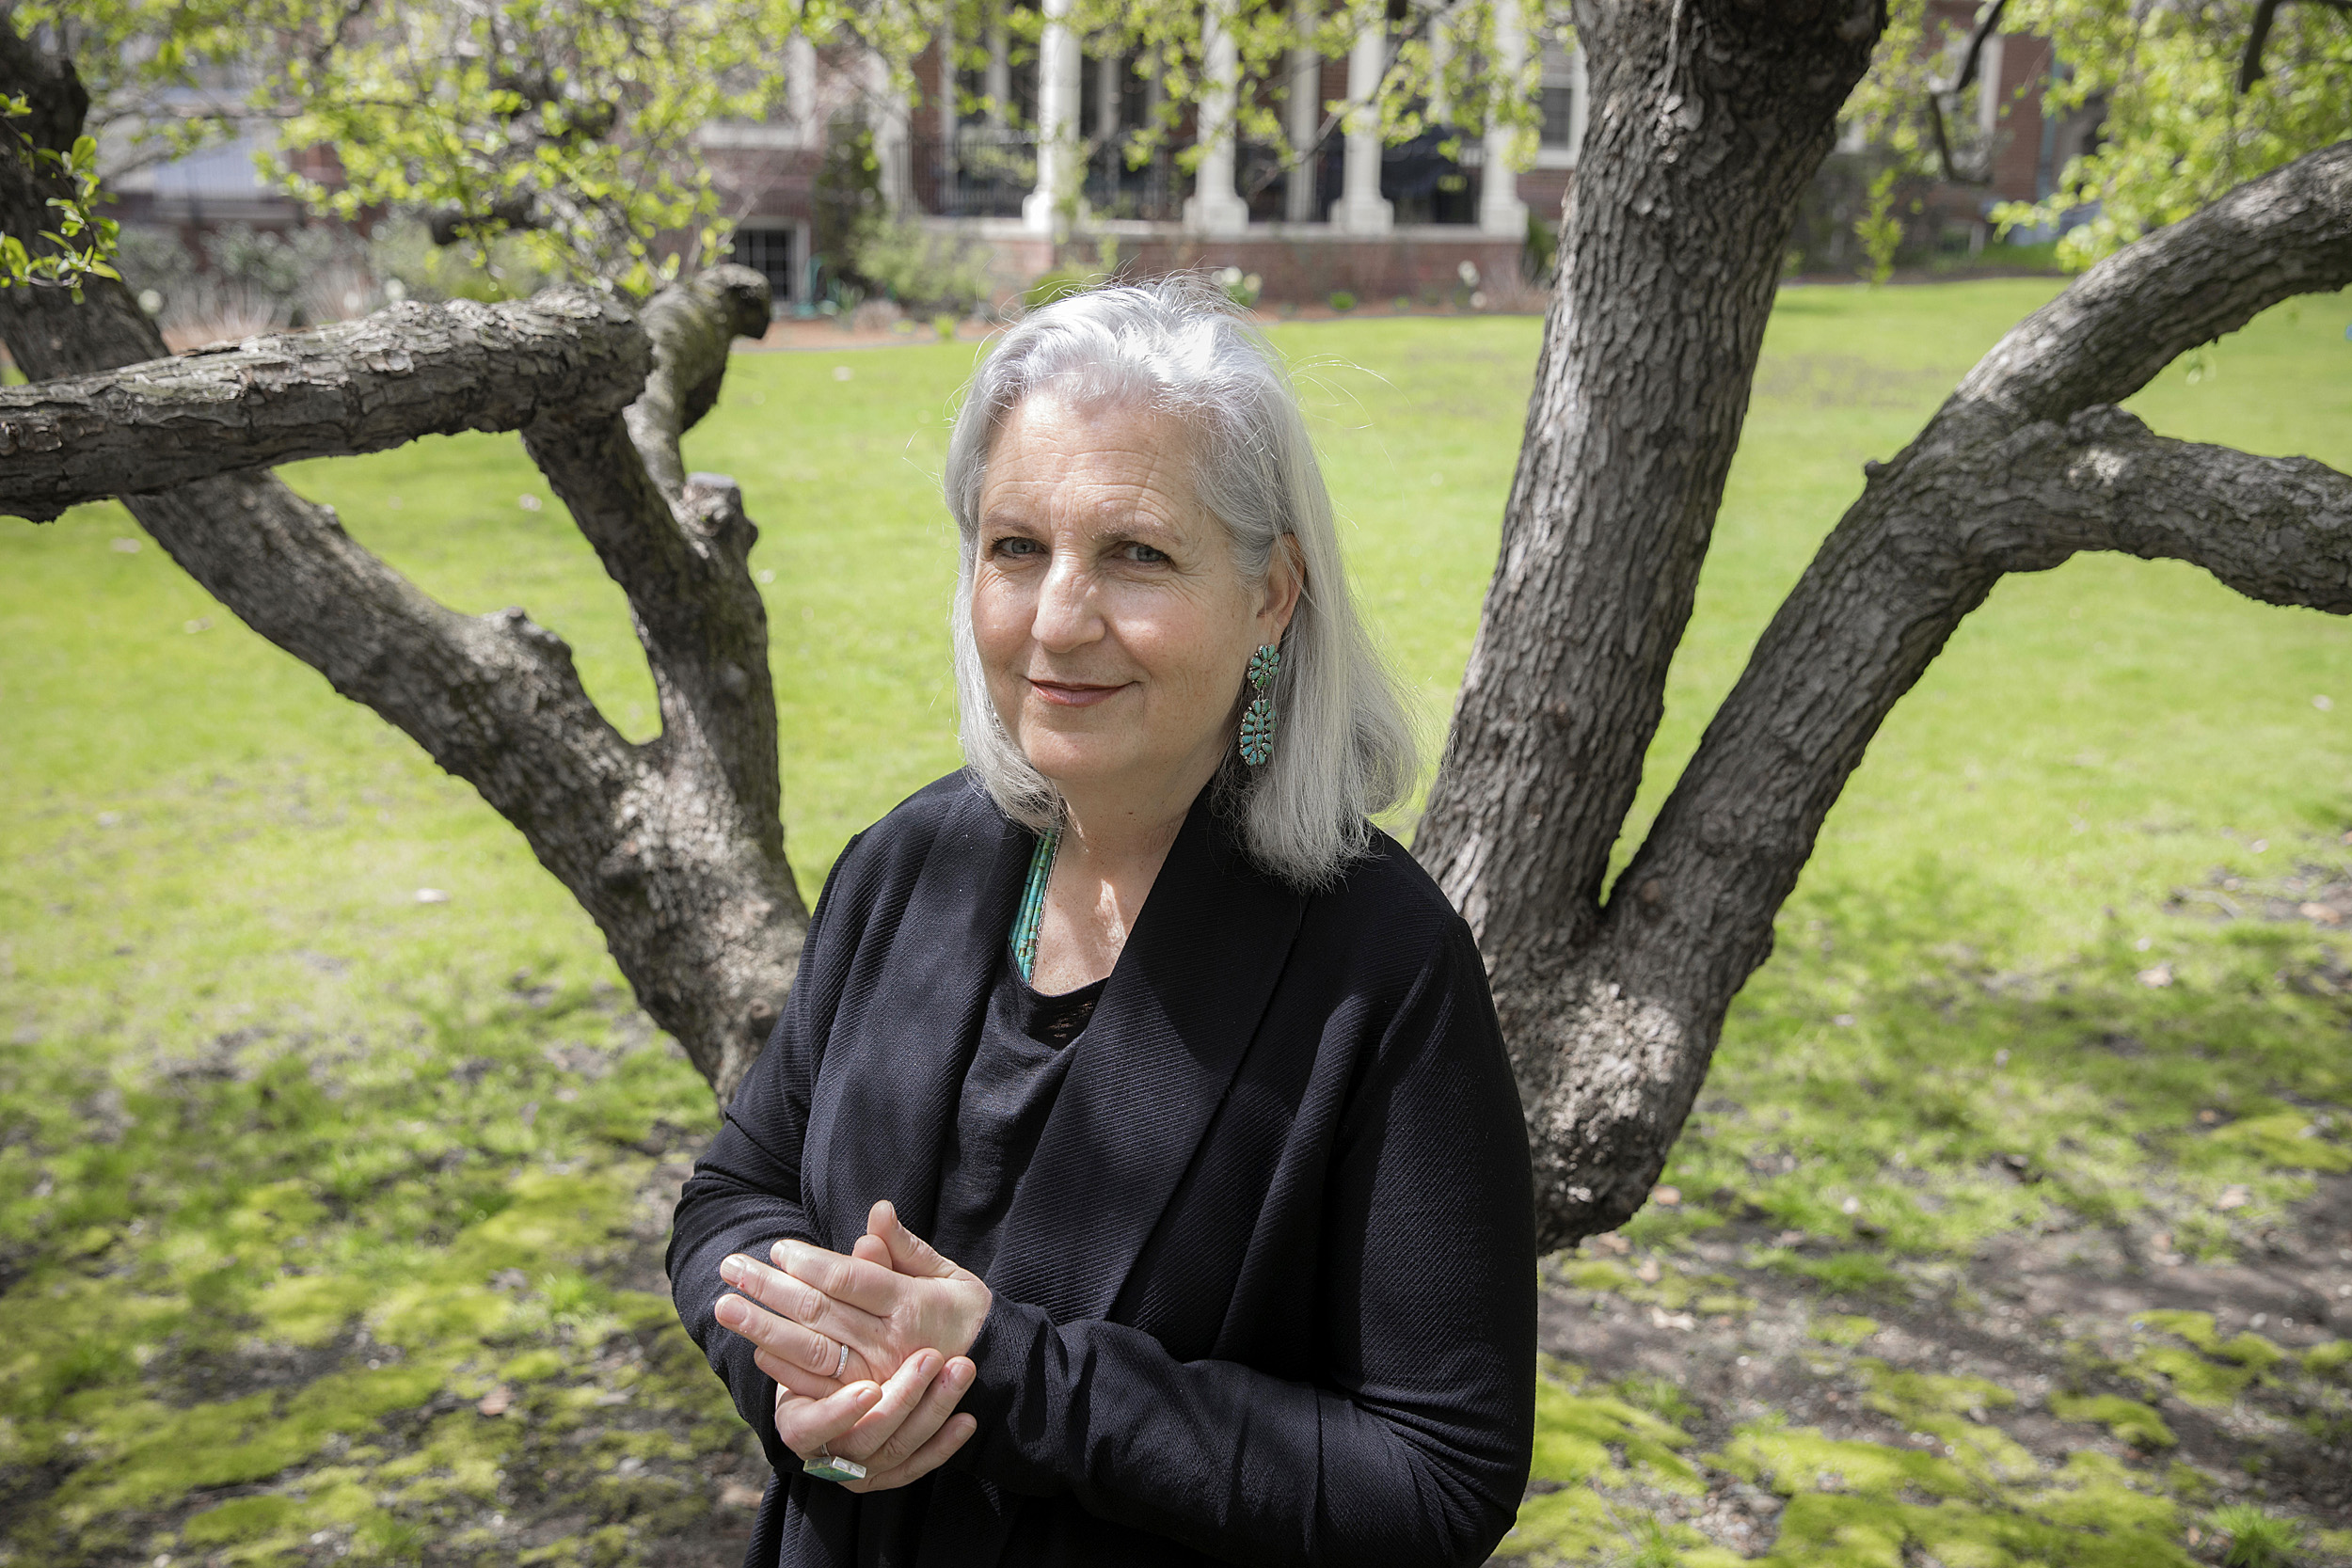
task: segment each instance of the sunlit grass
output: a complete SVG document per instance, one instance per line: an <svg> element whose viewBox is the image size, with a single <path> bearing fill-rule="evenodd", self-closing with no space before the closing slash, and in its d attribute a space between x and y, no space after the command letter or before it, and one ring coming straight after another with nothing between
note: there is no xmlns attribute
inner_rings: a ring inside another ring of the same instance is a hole
<svg viewBox="0 0 2352 1568"><path fill-rule="evenodd" d="M740 1439L691 1346L612 1271L662 1130L709 1125L700 1081L641 1031L594 927L471 791L208 600L112 506L0 531L0 1513L17 1517L23 1562L290 1549L315 1534L393 1561L419 1543L501 1561L488 1514L588 1505L577 1555L614 1554L708 1517L705 1460ZM2215 902L2169 903L2220 870L2250 888L2344 869L2352 809L2352 627L2249 603L2185 566L2096 558L2002 585L1879 736L1781 920L1779 949L1734 1008L1709 1085L1668 1175L1687 1199L1635 1222L1636 1240L1664 1242L1748 1204L1810 1241L1756 1259L1857 1297L1915 1288L1937 1262L2058 1212L2167 1230L2183 1252L2223 1258L2351 1152L2336 939L2308 921L2217 920ZM772 620L789 851L812 895L846 837L956 761L945 624L953 547L936 487L946 417L974 349L737 356L722 404L686 456L743 484ZM1895 451L1979 354L2056 285L2035 281L1786 293L1631 830L1638 835L1780 597L1860 483L1859 463ZM1343 515L1360 595L1438 736L1476 623L1540 328L1533 320L1400 320L1282 325ZM289 475L432 593L469 611L521 604L573 642L588 685L630 735L650 733L653 693L620 599L512 438L462 437ZM2352 465L2352 303L2338 297L2280 309L2133 404L2162 432ZM1560 1475L1626 1464L1680 1477L1692 1460L1674 1391L1643 1382L1574 1392L1568 1370L1546 1386ZM1533 1502L1552 1539L1665 1555L1690 1544L1587 1509L1567 1490ZM1757 1429L1729 1458L1756 1474L1818 1458ZM2071 1508L2111 1496L2115 1478L2092 1465L2051 1484ZM1792 1514L1793 1543L1864 1505L1824 1498ZM1738 1311L1742 1298L1716 1283L1668 1310ZM2146 1351L2193 1370L2214 1359L2168 1337ZM475 1413L503 1385L531 1427ZM2083 1418L2153 1431L2121 1401Z"/></svg>

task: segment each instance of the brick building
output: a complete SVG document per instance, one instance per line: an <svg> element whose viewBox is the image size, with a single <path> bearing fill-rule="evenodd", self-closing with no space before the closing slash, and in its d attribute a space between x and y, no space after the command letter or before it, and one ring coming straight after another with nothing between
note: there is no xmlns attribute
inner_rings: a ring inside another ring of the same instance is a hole
<svg viewBox="0 0 2352 1568"><path fill-rule="evenodd" d="M1983 40L1973 82L1945 101L1945 121L1955 178L1933 181L1925 198L1926 216L1948 245L1963 237L1973 251L1993 235L1988 217L1994 207L2008 201L2039 201L2054 192L2069 160L2095 147L2104 108L2096 102L2067 117L2046 116L2042 98L2054 76L2067 71L2048 40L2024 33L1995 33ZM1942 24L1955 77L1962 47L1977 17L1975 0L1931 0L1931 25Z"/></svg>
<svg viewBox="0 0 2352 1568"><path fill-rule="evenodd" d="M1585 115L1582 60L1572 49L1543 50L1540 148L1531 168L1510 168L1506 133L1470 141L1447 158L1437 134L1393 148L1345 107L1386 70L1392 26L1372 7L1347 55L1327 58L1295 50L1281 81L1256 85L1295 145L1311 144L1335 104L1341 119L1307 166L1287 171L1280 151L1235 136L1236 51L1210 19L1204 51L1208 89L1179 123L1177 141L1201 150L1197 170L1185 173L1172 147L1132 167L1126 154L1136 129L1158 116L1156 73L1136 54L1117 54L1060 24L1068 0L1043 0L1042 39L1034 53L1013 51L1001 33L984 41L987 64L943 81L951 52L934 43L914 62L913 93L895 92L878 60L794 40L787 47L787 109L771 123L707 126L702 140L737 228L736 257L770 275L781 304L806 305L816 285L817 176L829 129L855 115L873 130L885 203L927 228L982 246L999 290L1011 292L1062 261L1091 264L1105 240L1137 271L1234 266L1263 278L1267 301L1320 300L1341 290L1368 299L1454 290L1466 261L1486 279L1518 276L1531 211L1555 221L1575 164ZM1504 63L1515 67L1534 45L1505 6Z"/></svg>

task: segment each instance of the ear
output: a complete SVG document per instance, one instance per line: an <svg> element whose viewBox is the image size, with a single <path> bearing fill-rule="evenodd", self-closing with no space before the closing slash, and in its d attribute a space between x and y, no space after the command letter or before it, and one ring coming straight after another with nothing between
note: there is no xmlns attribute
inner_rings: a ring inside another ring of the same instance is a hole
<svg viewBox="0 0 2352 1568"><path fill-rule="evenodd" d="M1306 575L1303 553L1295 535L1283 533L1270 558L1267 574L1263 587L1259 620L1264 642L1279 642L1290 624L1305 586Z"/></svg>

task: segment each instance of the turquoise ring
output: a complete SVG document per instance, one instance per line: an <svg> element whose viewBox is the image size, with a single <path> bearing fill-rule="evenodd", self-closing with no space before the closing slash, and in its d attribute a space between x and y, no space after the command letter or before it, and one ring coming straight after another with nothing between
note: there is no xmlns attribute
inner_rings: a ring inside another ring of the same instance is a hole
<svg viewBox="0 0 2352 1568"><path fill-rule="evenodd" d="M804 1473L820 1480L834 1482L845 1482L865 1480L867 1474L866 1467L861 1463L842 1457L832 1456L825 1446L821 1445L818 1457L806 1460L803 1465Z"/></svg>

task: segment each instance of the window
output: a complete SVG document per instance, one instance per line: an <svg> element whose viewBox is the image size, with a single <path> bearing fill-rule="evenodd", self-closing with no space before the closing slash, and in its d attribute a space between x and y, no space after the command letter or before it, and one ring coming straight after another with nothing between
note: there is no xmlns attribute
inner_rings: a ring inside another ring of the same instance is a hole
<svg viewBox="0 0 2352 1568"><path fill-rule="evenodd" d="M737 229L731 243L729 260L763 274L771 286L771 308L784 306L796 295L796 272L794 264L795 234L790 229Z"/></svg>
<svg viewBox="0 0 2352 1568"><path fill-rule="evenodd" d="M1553 40L1547 40L1543 47L1540 103L1541 115L1537 167L1573 167L1582 130L1584 81L1581 53Z"/></svg>
<svg viewBox="0 0 2352 1568"><path fill-rule="evenodd" d="M1574 87L1565 84L1557 86L1546 85L1542 90L1541 101L1542 117L1541 146L1565 148L1574 145Z"/></svg>

